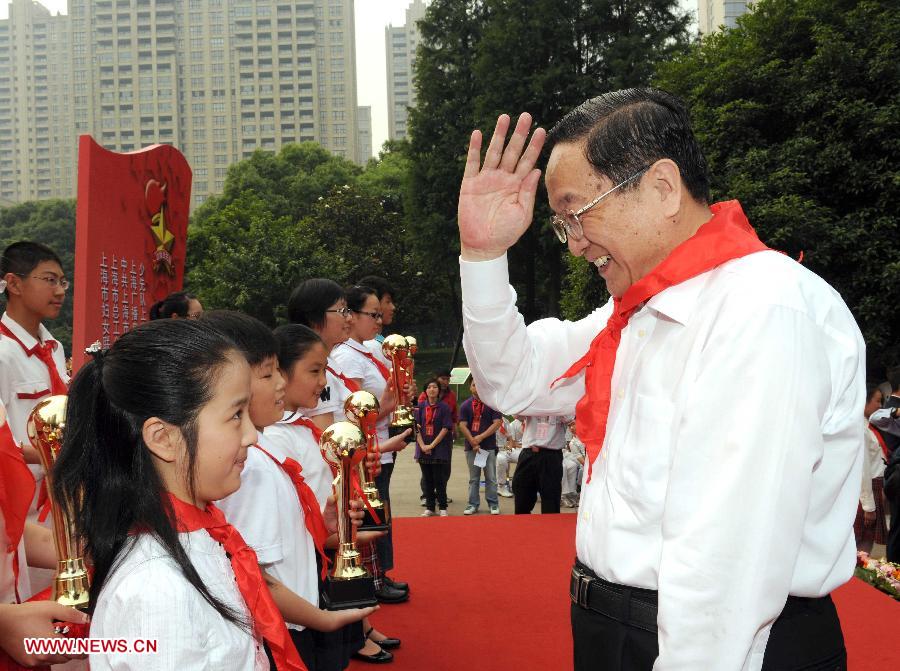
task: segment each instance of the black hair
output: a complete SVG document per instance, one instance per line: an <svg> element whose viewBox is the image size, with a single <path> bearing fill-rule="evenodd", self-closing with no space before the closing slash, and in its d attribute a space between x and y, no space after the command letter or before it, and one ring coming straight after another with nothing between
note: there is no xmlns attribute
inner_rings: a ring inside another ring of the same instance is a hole
<svg viewBox="0 0 900 671"><path fill-rule="evenodd" d="M688 109L682 100L667 92L652 88L632 88L607 93L586 101L563 117L550 131L547 138L547 151L551 151L556 144L586 142L586 157L598 174L606 177L617 185L661 159L667 158L676 163L686 188L695 200L704 203L709 201L709 183L707 175L707 162L691 128ZM634 189L640 180L633 180L621 186L622 190Z"/></svg>
<svg viewBox="0 0 900 671"><path fill-rule="evenodd" d="M54 261L62 267L62 263L58 255L49 247L41 243L29 241L21 241L10 244L6 247L0 259L0 279L11 273L21 277L27 276L41 263L47 261Z"/></svg>
<svg viewBox="0 0 900 671"><path fill-rule="evenodd" d="M900 365L887 371L887 380L891 386L893 394L900 392Z"/></svg>
<svg viewBox="0 0 900 671"><path fill-rule="evenodd" d="M866 404L868 404L872 399L875 393L880 390L882 384L873 382L866 382Z"/></svg>
<svg viewBox="0 0 900 671"><path fill-rule="evenodd" d="M344 297L344 292L339 284L329 279L321 278L313 278L304 281L294 289L289 299L287 307L290 322L320 329L324 327L326 315L325 311Z"/></svg>
<svg viewBox="0 0 900 671"><path fill-rule="evenodd" d="M436 379L438 377L449 377L452 375L452 371L449 369L442 369L435 375Z"/></svg>
<svg viewBox="0 0 900 671"><path fill-rule="evenodd" d="M233 342L245 357L251 367L258 366L270 358L278 356L278 343L271 329L258 319L240 312L224 310L216 310L203 313L199 321L218 331L224 336Z"/></svg>
<svg viewBox="0 0 900 671"><path fill-rule="evenodd" d="M174 314L182 318L186 318L189 313L189 309L190 301L197 297L185 291L170 293L167 297L153 304L150 309L149 314L149 319L154 320L171 318Z"/></svg>
<svg viewBox="0 0 900 671"><path fill-rule="evenodd" d="M383 278L369 275L359 280L358 285L362 286L371 287L375 292L380 301L385 295L389 295L395 299L397 295L393 285Z"/></svg>
<svg viewBox="0 0 900 671"><path fill-rule="evenodd" d="M376 290L372 287L360 285L356 285L349 288L345 291L346 300L348 308L353 311L358 311L362 309L369 296L373 295L378 297Z"/></svg>
<svg viewBox="0 0 900 671"><path fill-rule="evenodd" d="M212 594L202 580L180 542L170 502L142 435L144 422L154 416L181 429L188 455L189 489L194 487L199 412L211 399L215 382L231 356L237 355L234 344L213 329L192 320L161 320L147 323L121 336L105 354L101 354L81 368L70 385L62 449L53 469L53 492L56 503L63 502L78 535L83 538L94 569L90 598L92 610L121 553L131 549L136 529L152 534L174 560L189 583L226 619L246 628L243 617Z"/></svg>
<svg viewBox="0 0 900 671"><path fill-rule="evenodd" d="M279 366L285 375L289 375L291 368L298 360L302 359L315 344L324 344L320 336L313 330L300 324L280 325L273 333L278 346L278 356Z"/></svg>
<svg viewBox="0 0 900 671"><path fill-rule="evenodd" d="M424 394L428 386L433 383L438 387L439 393L441 390L441 386L437 378L438 377L431 377L426 380L422 388ZM440 395L438 399L440 401ZM427 395L426 398L427 401Z"/></svg>

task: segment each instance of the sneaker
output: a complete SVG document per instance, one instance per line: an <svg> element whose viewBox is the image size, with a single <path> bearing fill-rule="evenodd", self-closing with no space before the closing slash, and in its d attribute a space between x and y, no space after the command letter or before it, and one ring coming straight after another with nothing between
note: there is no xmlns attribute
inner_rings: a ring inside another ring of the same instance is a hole
<svg viewBox="0 0 900 671"><path fill-rule="evenodd" d="M422 507L426 506L426 498L424 497L420 497L420 504Z"/></svg>
<svg viewBox="0 0 900 671"><path fill-rule="evenodd" d="M508 485L505 485L498 488L498 495L508 498L512 498L514 496Z"/></svg>
<svg viewBox="0 0 900 671"><path fill-rule="evenodd" d="M498 515L500 514L500 510L499 506L491 506L490 509L490 514L493 515Z"/></svg>
<svg viewBox="0 0 900 671"><path fill-rule="evenodd" d="M468 505L465 509L463 514L466 515L471 515L477 513L478 509L478 508L472 505Z"/></svg>
<svg viewBox="0 0 900 671"><path fill-rule="evenodd" d="M421 517L428 517L435 516L435 512L431 510L426 509L421 515Z"/></svg>
<svg viewBox="0 0 900 671"><path fill-rule="evenodd" d="M448 504L453 503L453 499L449 497L448 496L447 501Z"/></svg>
<svg viewBox="0 0 900 671"><path fill-rule="evenodd" d="M447 510L440 510L439 515L443 517L445 517L449 516L449 514Z"/></svg>

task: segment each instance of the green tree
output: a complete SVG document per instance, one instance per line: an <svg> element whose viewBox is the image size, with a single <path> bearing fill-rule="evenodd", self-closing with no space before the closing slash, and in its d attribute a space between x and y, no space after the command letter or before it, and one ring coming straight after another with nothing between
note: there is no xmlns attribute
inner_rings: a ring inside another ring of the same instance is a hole
<svg viewBox="0 0 900 671"><path fill-rule="evenodd" d="M75 200L54 199L50 200L25 202L5 209L0 209L0 251L13 242L24 240L30 240L48 245L58 254L62 262L64 271L71 281L74 275L75 231ZM74 287L70 287L67 293L66 300L58 318L45 324L64 347L67 353L71 355L72 319L72 300ZM5 309L5 297L2 302Z"/></svg>
<svg viewBox="0 0 900 671"><path fill-rule="evenodd" d="M900 296L900 219L895 208L900 194L900 48L896 37L900 32L900 20L895 3L882 0L762 0L738 22L737 28L708 36L687 55L659 66L655 84L683 96L691 107L695 129L709 161L714 199L738 198L764 242L797 258L802 251L805 265L836 287L852 310L867 340L870 375L882 378L885 367L900 362L900 322L891 316Z"/></svg>

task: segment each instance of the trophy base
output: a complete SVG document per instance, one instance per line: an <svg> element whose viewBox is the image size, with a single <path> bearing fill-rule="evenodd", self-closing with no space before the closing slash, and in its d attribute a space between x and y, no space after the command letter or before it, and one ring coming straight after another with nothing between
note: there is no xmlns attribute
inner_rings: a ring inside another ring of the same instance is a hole
<svg viewBox="0 0 900 671"><path fill-rule="evenodd" d="M406 442L411 443L415 443L416 439L416 427L415 423L407 425L389 425L388 432L389 437L393 437L401 434L409 428L413 429L412 433L406 437Z"/></svg>
<svg viewBox="0 0 900 671"><path fill-rule="evenodd" d="M322 602L326 610L334 611L355 608L364 608L377 605L378 601L375 596L374 580L371 576L367 575L359 578L341 580L328 576L325 581L322 592Z"/></svg>
<svg viewBox="0 0 900 671"><path fill-rule="evenodd" d="M386 507L379 509L375 509L380 519L380 523L376 523L376 522L368 508L364 509L364 515L361 526L357 528L357 531L385 531L389 530L389 514Z"/></svg>

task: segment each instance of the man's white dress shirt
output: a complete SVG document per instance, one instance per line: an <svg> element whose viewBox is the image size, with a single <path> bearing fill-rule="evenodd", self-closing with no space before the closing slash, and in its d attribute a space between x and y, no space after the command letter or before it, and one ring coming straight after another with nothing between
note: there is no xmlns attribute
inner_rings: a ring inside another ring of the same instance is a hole
<svg viewBox="0 0 900 671"><path fill-rule="evenodd" d="M149 533L136 537L132 550L119 558L100 595L91 621L90 636L102 638L156 639L157 654L130 654L118 653L89 655L91 671L127 670L132 671L262 671L270 668L261 642L252 634L225 620L186 579L173 559ZM205 529L179 535L179 539L200 578L212 594L248 621L249 612L237 585L231 564L222 546L211 538Z"/></svg>
<svg viewBox="0 0 900 671"><path fill-rule="evenodd" d="M766 251L736 259L659 293L634 314L622 333L611 383L612 394L604 446L594 464L592 480L583 486L576 541L578 558L603 578L620 584L659 590L659 670L760 669L772 622L779 616L788 595L815 597L826 595L851 577L855 561L853 525L859 494L863 444L861 414L865 399L864 344L854 319L838 294L820 278L781 253ZM612 301L576 323L545 318L526 327L515 306L516 294L509 285L506 257L486 262L461 262L466 355L484 401L505 413L570 415L584 392L584 372L551 388L551 383L586 352L612 312Z"/></svg>

